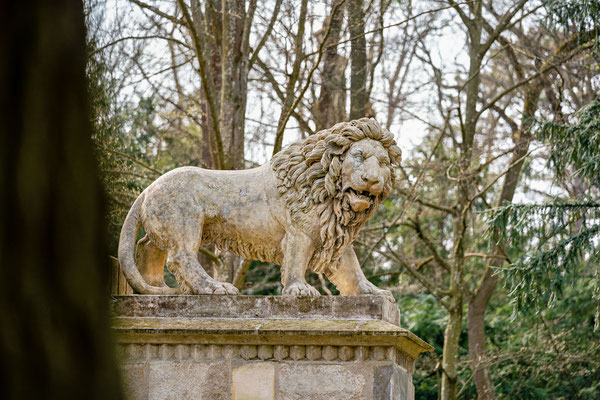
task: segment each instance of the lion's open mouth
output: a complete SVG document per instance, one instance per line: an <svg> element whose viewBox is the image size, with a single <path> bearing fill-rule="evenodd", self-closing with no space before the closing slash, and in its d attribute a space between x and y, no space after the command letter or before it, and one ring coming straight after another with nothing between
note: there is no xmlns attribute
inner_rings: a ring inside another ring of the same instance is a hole
<svg viewBox="0 0 600 400"><path fill-rule="evenodd" d="M368 191L362 191L360 192L350 187L347 190L350 205L355 212L361 212L365 210L370 207L370 206L377 197L373 195Z"/></svg>

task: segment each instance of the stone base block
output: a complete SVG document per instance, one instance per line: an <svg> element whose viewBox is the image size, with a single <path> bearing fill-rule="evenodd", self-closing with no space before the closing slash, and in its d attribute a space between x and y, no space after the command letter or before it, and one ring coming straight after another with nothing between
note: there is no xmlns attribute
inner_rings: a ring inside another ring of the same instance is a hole
<svg viewBox="0 0 600 400"><path fill-rule="evenodd" d="M134 296L118 296L113 304L114 326L117 335L123 382L129 399L188 399L283 400L302 399L345 400L414 399L412 380L414 361L420 352L429 351L431 347L414 335L396 325L398 318L395 306L384 298L368 296L283 299L279 297L219 296ZM252 304L261 307L254 311L255 317L247 316ZM225 307L219 319L219 306ZM304 301L304 311L298 310Z"/></svg>

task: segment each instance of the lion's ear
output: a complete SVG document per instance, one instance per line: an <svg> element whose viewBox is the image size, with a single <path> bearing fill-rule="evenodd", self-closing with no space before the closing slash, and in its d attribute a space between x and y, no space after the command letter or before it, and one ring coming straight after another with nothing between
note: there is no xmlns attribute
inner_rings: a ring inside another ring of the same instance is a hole
<svg viewBox="0 0 600 400"><path fill-rule="evenodd" d="M329 141L327 144L327 149L329 150L330 154L339 155L343 153L344 151L345 146L344 146L333 141Z"/></svg>

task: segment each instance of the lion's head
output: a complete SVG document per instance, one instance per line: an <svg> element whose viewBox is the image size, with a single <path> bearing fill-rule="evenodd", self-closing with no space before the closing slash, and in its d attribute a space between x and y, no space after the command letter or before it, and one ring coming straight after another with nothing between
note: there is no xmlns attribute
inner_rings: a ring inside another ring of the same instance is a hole
<svg viewBox="0 0 600 400"><path fill-rule="evenodd" d="M373 213L382 200L388 196L392 188L395 178L392 166L400 162L401 152L390 132L380 127L376 120L365 118L337 124L330 128L319 132L302 141L294 143L274 156L270 163L278 181L278 190L285 200L293 219L314 209L319 219L322 247L316 251L309 264L309 268L316 272L324 272L326 268L335 268L342 254L355 238L363 224Z"/></svg>

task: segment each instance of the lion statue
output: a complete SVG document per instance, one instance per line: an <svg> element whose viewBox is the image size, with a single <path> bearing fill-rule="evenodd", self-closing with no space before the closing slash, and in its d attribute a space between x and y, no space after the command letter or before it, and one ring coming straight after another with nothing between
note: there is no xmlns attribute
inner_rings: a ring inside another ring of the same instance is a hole
<svg viewBox="0 0 600 400"><path fill-rule="evenodd" d="M237 171L209 170L193 167L177 168L163 175L145 189L135 201L126 218L121 231L118 254L123 273L134 290L143 294L237 294L238 290L231 284L214 280L204 270L198 260L198 250L202 243L213 243L221 250L228 250L244 258L276 263L282 266L283 295L298 296L318 296L319 292L305 281L306 269L325 274L342 295L369 294L391 296L390 292L376 287L365 278L352 245L362 226L391 191L394 181L393 165L400 162L401 152L390 133L372 119L362 119L338 124L291 145L274 156L271 161L257 168ZM163 279L164 261L179 283L179 288L168 288ZM142 225L147 235L139 241L136 250L135 241Z"/></svg>

